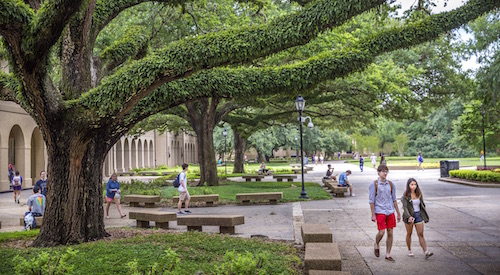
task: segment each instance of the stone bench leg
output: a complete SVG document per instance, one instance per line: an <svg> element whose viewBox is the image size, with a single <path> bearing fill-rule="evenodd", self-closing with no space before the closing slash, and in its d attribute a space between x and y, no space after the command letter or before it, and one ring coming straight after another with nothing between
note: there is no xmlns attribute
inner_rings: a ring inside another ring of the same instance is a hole
<svg viewBox="0 0 500 275"><path fill-rule="evenodd" d="M155 222L155 226L156 228L167 229L169 228L169 222Z"/></svg>
<svg viewBox="0 0 500 275"><path fill-rule="evenodd" d="M246 182L250 182L251 180L251 178L246 178L246 180L245 178Z"/></svg>
<svg viewBox="0 0 500 275"><path fill-rule="evenodd" d="M279 179L278 177L277 182L282 182L284 180L280 178Z"/></svg>
<svg viewBox="0 0 500 275"><path fill-rule="evenodd" d="M150 225L149 221L147 221L137 220L137 227L142 228L149 228L150 226Z"/></svg>
<svg viewBox="0 0 500 275"><path fill-rule="evenodd" d="M335 196L338 197L344 197L344 193L343 192L341 193L335 193Z"/></svg>
<svg viewBox="0 0 500 275"><path fill-rule="evenodd" d="M214 202L210 201L208 201L207 203L206 201L206 206L214 206Z"/></svg>
<svg viewBox="0 0 500 275"><path fill-rule="evenodd" d="M235 234L235 227L233 226L228 227L222 226L220 226L220 233L223 234Z"/></svg>
<svg viewBox="0 0 500 275"><path fill-rule="evenodd" d="M260 183L261 179L260 178L256 178L255 181L259 181Z"/></svg>
<svg viewBox="0 0 500 275"><path fill-rule="evenodd" d="M154 208L155 207L155 203L145 203L145 207L148 208Z"/></svg>
<svg viewBox="0 0 500 275"><path fill-rule="evenodd" d="M202 231L202 226L187 226L187 230L190 231Z"/></svg>
<svg viewBox="0 0 500 275"><path fill-rule="evenodd" d="M130 204L130 207L139 207L139 203L137 202L130 202L129 206Z"/></svg>
<svg viewBox="0 0 500 275"><path fill-rule="evenodd" d="M244 205L249 205L250 204L250 200L243 200L240 202Z"/></svg>
<svg viewBox="0 0 500 275"><path fill-rule="evenodd" d="M270 202L270 204L277 204L277 200L273 199L271 199Z"/></svg>
<svg viewBox="0 0 500 275"><path fill-rule="evenodd" d="M286 180L289 182L293 182L293 180L294 179L290 178Z"/></svg>

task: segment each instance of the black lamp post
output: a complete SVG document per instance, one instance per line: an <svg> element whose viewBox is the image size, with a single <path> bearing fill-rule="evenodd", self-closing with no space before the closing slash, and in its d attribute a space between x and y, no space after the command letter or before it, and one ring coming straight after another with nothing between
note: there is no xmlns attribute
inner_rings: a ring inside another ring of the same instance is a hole
<svg viewBox="0 0 500 275"><path fill-rule="evenodd" d="M296 150L296 164L298 161L298 145L297 144L298 138L299 137L295 136L295 140Z"/></svg>
<svg viewBox="0 0 500 275"><path fill-rule="evenodd" d="M305 103L305 99L300 95L299 95L295 102L297 110L298 110L299 114L299 118L300 138L300 142L301 154L300 152L301 160L301 169L302 189L301 194L299 198L306 199L308 199L307 193L306 193L304 185L304 173L303 152L303 146L302 121L302 112L304 109Z"/></svg>
<svg viewBox="0 0 500 275"><path fill-rule="evenodd" d="M223 129L224 143L224 150L223 159L225 167L225 174L227 178L227 161L225 160L226 146L226 142L227 132L226 128Z"/></svg>
<svg viewBox="0 0 500 275"><path fill-rule="evenodd" d="M482 129L483 147L483 154L484 168L485 170L487 166L486 163L486 157L485 140L485 128L484 115L485 111L483 106L481 110L482 120Z"/></svg>

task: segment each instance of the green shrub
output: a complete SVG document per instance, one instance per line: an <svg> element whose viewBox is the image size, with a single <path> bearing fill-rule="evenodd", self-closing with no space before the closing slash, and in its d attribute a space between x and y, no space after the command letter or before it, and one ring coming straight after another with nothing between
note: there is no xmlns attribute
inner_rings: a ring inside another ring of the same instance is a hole
<svg viewBox="0 0 500 275"><path fill-rule="evenodd" d="M499 173L495 173L491 171L486 170L486 171L461 170L460 170L454 170L450 171L450 176L469 180L485 182L495 182L500 183L500 175Z"/></svg>
<svg viewBox="0 0 500 275"><path fill-rule="evenodd" d="M260 253L255 257L249 252L247 250L245 254L241 253L237 253L234 251L229 251L224 254L223 260L224 262L217 267L217 274L221 274L225 275L236 274L248 275L259 274L268 274L265 269L261 269L265 259L268 258L266 253Z"/></svg>
<svg viewBox="0 0 500 275"><path fill-rule="evenodd" d="M72 248L68 248L65 253L54 252L48 253L50 252L43 251L38 255L28 260L21 256L17 254L13 259L14 268L16 273L17 274L73 274L75 270L75 266L73 264L69 264L68 261L70 261L75 257L79 250L73 250Z"/></svg>

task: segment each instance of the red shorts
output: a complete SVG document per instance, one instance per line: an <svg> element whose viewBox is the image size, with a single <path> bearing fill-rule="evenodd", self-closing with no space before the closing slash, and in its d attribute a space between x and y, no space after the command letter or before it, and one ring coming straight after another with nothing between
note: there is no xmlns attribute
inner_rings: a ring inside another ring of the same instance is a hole
<svg viewBox="0 0 500 275"><path fill-rule="evenodd" d="M376 218L377 222L378 230L384 230L387 228L392 228L396 227L396 221L394 213L393 213L389 215L381 214L376 214Z"/></svg>

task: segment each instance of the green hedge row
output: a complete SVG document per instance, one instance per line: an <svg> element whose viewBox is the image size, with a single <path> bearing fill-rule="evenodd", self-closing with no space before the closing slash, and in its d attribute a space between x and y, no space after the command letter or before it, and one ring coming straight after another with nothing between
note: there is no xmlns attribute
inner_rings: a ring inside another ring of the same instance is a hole
<svg viewBox="0 0 500 275"><path fill-rule="evenodd" d="M479 181L486 182L495 182L500 183L500 173L495 173L491 171L483 171L463 170L453 170L449 172L451 177L463 178L463 179Z"/></svg>

